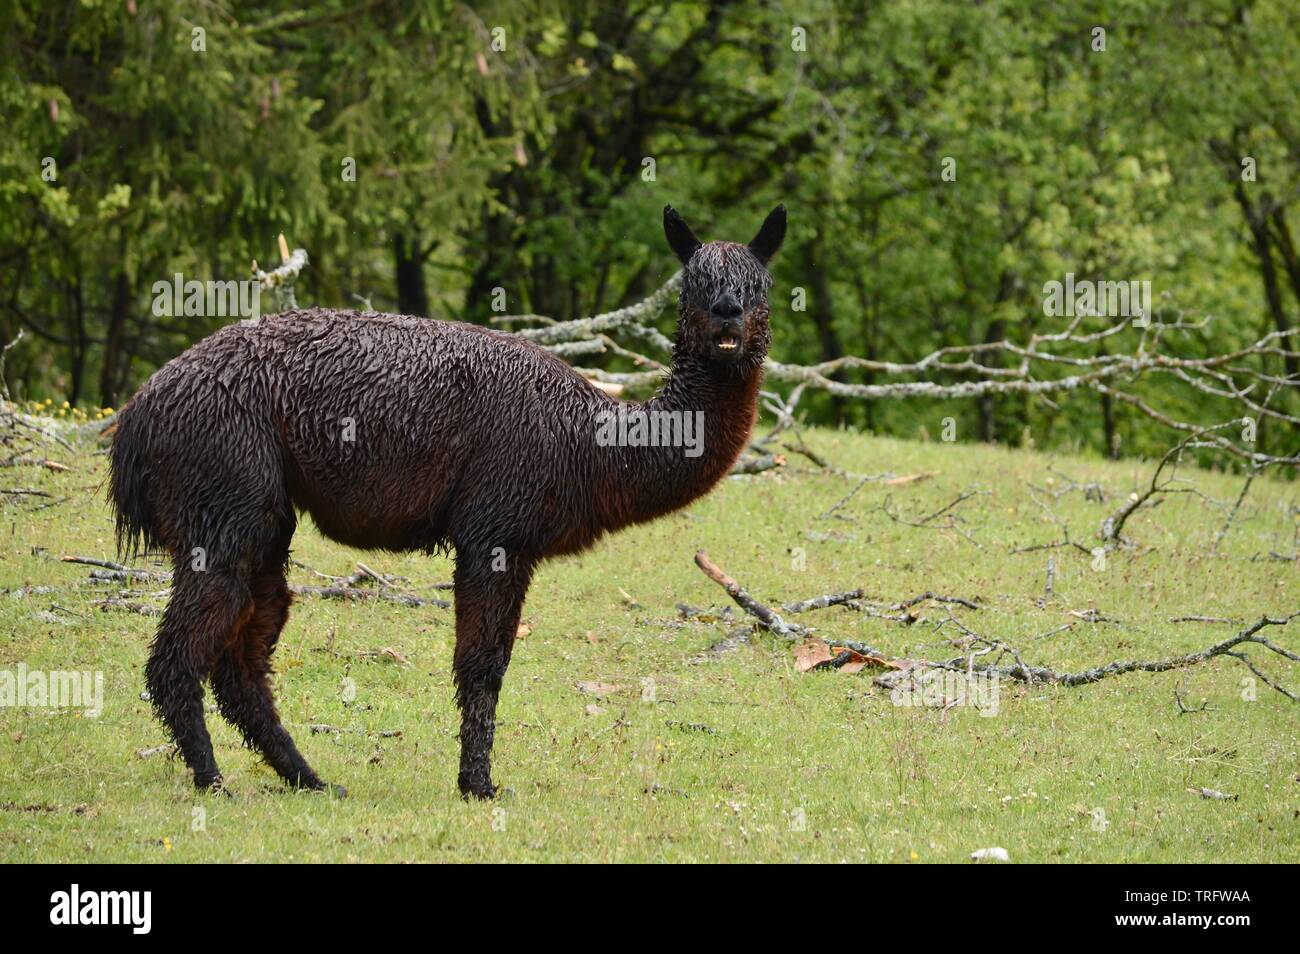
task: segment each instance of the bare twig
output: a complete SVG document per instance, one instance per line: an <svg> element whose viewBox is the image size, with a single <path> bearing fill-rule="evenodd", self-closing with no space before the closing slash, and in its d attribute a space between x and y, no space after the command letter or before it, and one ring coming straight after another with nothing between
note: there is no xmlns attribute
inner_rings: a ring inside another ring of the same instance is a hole
<svg viewBox="0 0 1300 954"><path fill-rule="evenodd" d="M1210 551L1211 556L1216 556L1220 544L1229 531L1246 496L1259 472L1259 468L1252 466L1248 471L1241 490L1233 505L1223 525L1217 533L1211 546Z"/></svg>
<svg viewBox="0 0 1300 954"><path fill-rule="evenodd" d="M172 575L169 571L134 568L116 562L89 557L66 555L60 557L60 562L80 564L103 568L106 572L91 572L91 579L102 581L110 581L119 582L134 579L143 580L170 581Z"/></svg>
<svg viewBox="0 0 1300 954"><path fill-rule="evenodd" d="M886 480L894 476L890 473L883 474L867 475L860 478L851 490L825 511L819 515L817 519L828 519L832 518L846 520L852 519L837 513L869 482Z"/></svg>
<svg viewBox="0 0 1300 954"><path fill-rule="evenodd" d="M736 581L731 578L701 550L695 554L695 563L709 578L723 587L731 598L746 612L758 619L765 627L778 635L788 638L797 638L808 634L807 628L796 624L787 623L779 614L751 597Z"/></svg>
<svg viewBox="0 0 1300 954"><path fill-rule="evenodd" d="M1136 511L1161 494L1180 492L1190 492L1188 488L1177 488L1170 486L1174 478L1162 482L1161 478L1165 470L1170 467L1175 472L1185 450L1191 445L1201 446L1202 438L1215 432L1239 424L1236 420L1203 428L1199 428L1165 453L1156 468L1146 489L1140 493L1134 492L1122 507L1103 522L1100 535L1107 549L1113 549L1126 543L1122 535L1123 526Z"/></svg>
<svg viewBox="0 0 1300 954"><path fill-rule="evenodd" d="M970 533L960 526L960 518L951 511L963 502L976 496L989 495L991 491L968 491L960 494L946 505L927 515L917 518L904 517L890 509L890 498L888 497L876 508L895 522L904 525L923 529L940 530L955 530L975 546L980 546ZM947 514L947 521L937 525L932 522Z"/></svg>
<svg viewBox="0 0 1300 954"><path fill-rule="evenodd" d="M451 603L442 599L420 597L413 594L398 592L388 588L368 589L351 586L318 587L299 584L291 584L288 589L296 595L351 601L385 600L409 607L419 607L429 605L444 609L450 607Z"/></svg>
<svg viewBox="0 0 1300 954"><path fill-rule="evenodd" d="M782 609L787 614L797 614L834 605L840 605L851 604L863 598L863 590L859 588L854 590L837 593L831 593L794 603L783 604Z"/></svg>

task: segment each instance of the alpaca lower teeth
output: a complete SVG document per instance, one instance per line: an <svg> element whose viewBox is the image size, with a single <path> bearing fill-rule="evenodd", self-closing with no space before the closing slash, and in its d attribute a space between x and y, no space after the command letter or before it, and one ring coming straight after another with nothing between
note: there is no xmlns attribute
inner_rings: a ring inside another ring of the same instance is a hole
<svg viewBox="0 0 1300 954"><path fill-rule="evenodd" d="M719 343L719 347L724 350L732 350L736 347L736 343L731 340L724 340Z"/></svg>

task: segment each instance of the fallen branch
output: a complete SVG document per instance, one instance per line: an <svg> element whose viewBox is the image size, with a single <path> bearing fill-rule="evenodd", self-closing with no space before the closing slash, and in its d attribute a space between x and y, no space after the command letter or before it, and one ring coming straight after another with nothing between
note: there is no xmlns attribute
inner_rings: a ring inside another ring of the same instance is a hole
<svg viewBox="0 0 1300 954"><path fill-rule="evenodd" d="M890 473L862 476L850 491L834 504L818 516L818 519L828 519L832 518L852 521L853 518L843 516L837 513L869 482L891 479L894 475Z"/></svg>
<svg viewBox="0 0 1300 954"><path fill-rule="evenodd" d="M946 505L933 512L918 519L905 517L890 510L890 498L888 497L875 509L882 512L896 523L917 528L933 530L954 530L975 546L980 546L970 533L960 526L959 516L951 512L963 502L976 496L989 495L991 491L968 491L960 494ZM933 521L947 514L946 522L936 525Z"/></svg>
<svg viewBox="0 0 1300 954"><path fill-rule="evenodd" d="M1285 387L1293 395L1300 381L1270 373L1269 363L1296 360L1299 328L1274 331L1228 353L1184 358L1181 342L1165 350L1165 338L1194 335L1201 339L1210 320L1184 321L1170 304L1173 320L1109 321L1097 331L1082 330L1086 315L1077 315L1062 332L1030 334L1025 342L1003 340L941 347L914 361L877 360L850 355L808 366L782 363L770 357L765 362L766 380L793 386L789 402L769 398L764 405L778 420L773 432L756 444L763 449L777 432L795 425L791 409L806 389L817 389L842 398L865 400L927 399L944 400L1021 394L1045 399L1089 390L1124 404L1163 427L1191 435L1199 429L1124 389L1154 376L1170 377L1194 391L1232 404L1241 414L1298 425L1300 417L1270 406L1274 393ZM642 301L604 314L563 322L536 315L499 317L493 322L505 325L535 324L517 334L565 355L615 354L649 370L619 372L577 366L576 370L591 381L631 388L650 389L663 383L662 361L613 343L610 334L630 335L667 360L673 343L650 323L674 300L681 282L681 271ZM1214 433L1205 442L1254 466L1300 463L1300 454L1269 455L1258 452L1244 438L1239 443ZM1127 333L1135 338L1128 352L1097 347L1098 343ZM915 378L879 383L854 383L844 373ZM1267 386L1268 398L1255 396ZM1160 388L1162 397L1174 389Z"/></svg>
<svg viewBox="0 0 1300 954"><path fill-rule="evenodd" d="M979 610L981 606L970 600L959 597L953 597L937 594L931 591L926 592L909 600L894 604L888 608L894 611L904 610L929 600L941 603L960 605L973 610Z"/></svg>
<svg viewBox="0 0 1300 954"><path fill-rule="evenodd" d="M756 474L785 466L787 460L783 455L769 454L762 454L744 458L738 461L732 468L730 472L730 476Z"/></svg>
<svg viewBox="0 0 1300 954"><path fill-rule="evenodd" d="M359 572L348 578L325 577L332 580L341 580L341 585L327 586L313 586L301 584L289 584L289 591L301 596L361 602L372 600L382 600L410 607L432 606L444 609L452 607L450 602L433 597L424 597L394 589L392 583L396 578L386 577L362 563L358 563ZM173 575L168 571L157 571L131 567L116 562L89 557L65 555L59 558L63 562L82 564L102 568L91 572L90 579L99 582L128 582L134 580L170 582ZM120 608L143 612L117 600L105 600L100 605L104 608ZM379 584L379 588L362 588L354 584L365 579L371 579ZM433 588L448 588L451 584L435 584Z"/></svg>
<svg viewBox="0 0 1300 954"><path fill-rule="evenodd" d="M111 597L98 601L93 604L103 611L107 611L111 609L119 610L145 616L157 616L163 613L162 608L149 604L129 601L114 597Z"/></svg>
<svg viewBox="0 0 1300 954"><path fill-rule="evenodd" d="M694 559L696 564L710 579L719 584L738 605L748 613L758 619L766 628L780 636L793 639L807 635L807 628L799 625L786 623L779 614L751 597L736 581L731 578L701 550L696 553Z"/></svg>
<svg viewBox="0 0 1300 954"><path fill-rule="evenodd" d="M445 609L451 606L450 602L439 599L420 597L413 594L398 592L385 588L371 589L348 586L334 586L326 587L292 584L288 588L296 595L327 599L351 601L385 600L409 607L417 607L429 605Z"/></svg>
<svg viewBox="0 0 1300 954"><path fill-rule="evenodd" d="M308 255L305 249L297 248L290 253L284 234L280 232L278 241L282 264L269 273L259 268L255 259L252 263L252 274L262 289L274 291L279 309L283 311L294 310L298 307L294 290L294 284L302 271L309 263Z"/></svg>
<svg viewBox="0 0 1300 954"><path fill-rule="evenodd" d="M899 675L918 667L926 667L992 674L1027 683L1049 683L1070 687L1090 684L1110 677L1139 671L1162 672L1185 668L1221 656L1238 659L1266 684L1294 701L1300 701L1299 697L1261 672L1239 647L1248 643L1260 645L1290 661L1300 663L1300 655L1277 645L1259 633L1267 627L1284 626L1300 615L1300 611L1281 618L1264 616L1232 637L1200 651L1160 660L1117 661L1079 672L1063 672L1047 667L1026 665L1014 648L1002 642L981 637L955 617L949 607L948 620L960 628L970 642L982 644L983 649L945 661L907 660L898 662L899 672L877 677L877 683L890 688ZM803 640L813 632L807 627L786 622L780 615L748 594L743 587L710 559L703 550L695 554L695 563L710 579L719 584L740 607L772 633L790 640ZM853 640L824 639L825 643L889 662L889 656L870 646ZM892 609L905 609L927 599L978 609L977 603L957 597L944 597L928 592L913 599L893 605ZM786 611L853 601L857 597L844 593L788 605ZM995 651L1015 659L1015 665L974 663L976 657Z"/></svg>
<svg viewBox="0 0 1300 954"><path fill-rule="evenodd" d="M1121 532L1129 518L1150 501L1162 494L1192 492L1190 488L1172 487L1184 450L1191 446L1202 446L1202 438L1216 431L1240 424L1236 420L1198 429L1165 453L1158 464L1146 489L1140 493L1136 492L1130 495L1125 505L1105 520L1099 534L1107 549L1113 549L1126 543ZM1172 468L1170 478L1162 483L1161 476L1171 464Z"/></svg>
<svg viewBox="0 0 1300 954"><path fill-rule="evenodd" d="M851 605L856 601L862 599L864 594L862 588L838 593L827 594L798 602L782 605L782 611L791 614L797 614L836 605Z"/></svg>
<svg viewBox="0 0 1300 954"><path fill-rule="evenodd" d="M1286 625L1300 614L1299 612L1281 618L1264 617L1234 636L1200 651L1160 660L1118 661L1079 672L1062 672L1046 667L1027 666L1020 662L1013 666L983 665L970 666L965 657L947 661L926 664L934 667L995 674L1023 682L1048 682L1069 687L1091 684L1108 677L1136 672L1163 672L1189 667L1219 656L1230 656L1242 662L1269 686L1294 701L1300 701L1300 697L1266 677L1237 647L1244 643L1258 644L1293 662L1300 662L1300 656L1273 643L1257 634L1266 627Z"/></svg>
<svg viewBox="0 0 1300 954"><path fill-rule="evenodd" d="M48 458L40 457L12 456L0 463L0 467L36 466L55 472L65 472L71 470L70 466Z"/></svg>
<svg viewBox="0 0 1300 954"><path fill-rule="evenodd" d="M132 580L170 581L172 574L168 571L133 568L117 562L82 556L64 555L59 558L61 562L87 565L101 568L107 572L92 572L89 578L99 581L112 581L116 582Z"/></svg>

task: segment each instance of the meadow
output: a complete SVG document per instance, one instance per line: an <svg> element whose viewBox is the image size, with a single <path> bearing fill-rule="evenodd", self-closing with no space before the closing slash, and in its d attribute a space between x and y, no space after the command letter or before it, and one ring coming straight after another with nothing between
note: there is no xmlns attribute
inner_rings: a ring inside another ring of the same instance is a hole
<svg viewBox="0 0 1300 954"><path fill-rule="evenodd" d="M769 607L859 586L879 608L929 592L968 600L980 608L922 600L905 623L839 605L798 615L820 635L861 640L896 658L952 658L958 626L1012 647L1026 663L1073 671L1122 659L1160 659L1205 648L1260 618L1299 611L1296 483L1258 478L1230 521L1242 478L1186 468L1182 489L1135 513L1124 530L1133 545L1093 557L1101 522L1151 479L1152 461L1108 461L973 444L897 440L813 429L804 437L829 470L793 453L777 471L732 478L686 511L609 538L587 554L546 564L534 581L500 704L493 772L504 793L495 803L462 802L455 788L458 720L451 689L452 611L439 606L299 597L276 654L278 703L287 726L321 777L347 787L347 799L287 791L214 711L207 718L232 797L196 794L141 694L153 618L103 601L162 607L159 582L97 582L66 554L115 561L112 520L102 490L107 459L92 446L60 456L68 471L10 471L5 485L49 494L5 495L0 556L0 669L103 672L103 712L32 706L0 707L0 862L679 861L965 862L976 849L1004 847L1012 862L1300 862L1300 707L1229 657L1166 673L1136 672L1077 687L1002 680L995 714L960 705L898 706L875 681L881 669L799 671L794 644L760 629L734 637L749 620L692 561L701 549ZM448 558L351 551L324 539L305 519L295 539L291 582L315 586L354 573L359 560L424 598L447 598ZM1249 658L1271 680L1300 691L1300 666L1252 645ZM1300 619L1263 634L1294 652L1300 649ZM968 491L973 494L925 526L913 526ZM884 475L928 477L890 484Z"/></svg>

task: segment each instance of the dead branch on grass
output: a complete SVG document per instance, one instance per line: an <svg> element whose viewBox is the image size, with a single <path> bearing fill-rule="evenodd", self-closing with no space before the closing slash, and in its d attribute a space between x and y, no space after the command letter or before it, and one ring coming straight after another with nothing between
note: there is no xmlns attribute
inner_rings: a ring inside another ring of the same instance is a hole
<svg viewBox="0 0 1300 954"><path fill-rule="evenodd" d="M942 597L929 593L893 606L906 608L928 598L945 603L949 621L963 632L967 647L978 646L978 650L944 661L898 660L899 670L927 667L992 674L1027 683L1046 683L1075 687L1134 672L1163 672L1186 668L1224 655L1241 662L1267 685L1294 701L1300 701L1298 696L1260 671L1241 647L1245 644L1255 644L1292 662L1300 663L1300 655L1276 644L1259 633L1269 627L1284 627L1300 615L1300 611L1281 618L1264 616L1235 635L1199 651L1163 659L1118 661L1078 672L1059 671L1050 667L1026 665L1015 648L1000 640L986 638L972 630L952 613L952 604L978 609L977 604L960 598ZM812 628L786 622L778 613L755 599L737 582L700 550L695 557L696 564L710 579L719 584L738 605L770 632L789 640L804 640L813 632ZM888 659L881 651L857 641L823 638L828 645L843 647L866 656ZM855 600L842 593L831 595L847 598L835 600L823 597L788 605L810 609L833 605L848 605ZM999 654L994 661L976 663L976 659L995 652ZM1010 655L1015 664L1001 664L1000 658ZM885 676L886 682L897 677Z"/></svg>
<svg viewBox="0 0 1300 954"><path fill-rule="evenodd" d="M954 513L954 509L967 500L977 496L991 495L991 490L964 491L943 507L919 518L906 517L896 513L890 509L890 496L886 498L875 510L882 512L897 524L931 530L953 530L977 547L981 546L967 530L960 525L961 517ZM933 523L941 516L947 516L946 521L940 524Z"/></svg>
<svg viewBox="0 0 1300 954"><path fill-rule="evenodd" d="M432 606L443 609L450 608L451 602L437 598L420 596L396 587L397 582L405 582L403 578L384 575L362 563L358 563L359 572L345 578L318 575L337 582L334 586L315 586L300 584L289 584L290 591L299 596L355 602L385 601L408 607ZM60 561L98 567L88 575L93 582L157 581L170 583L173 574L169 571L131 567L117 562L90 557L66 555L61 557ZM154 608L128 602L119 598L109 598L94 604L103 609L119 609L151 616ZM358 586L359 582L373 580L379 586L369 588ZM434 588L443 588L444 584L435 584Z"/></svg>

